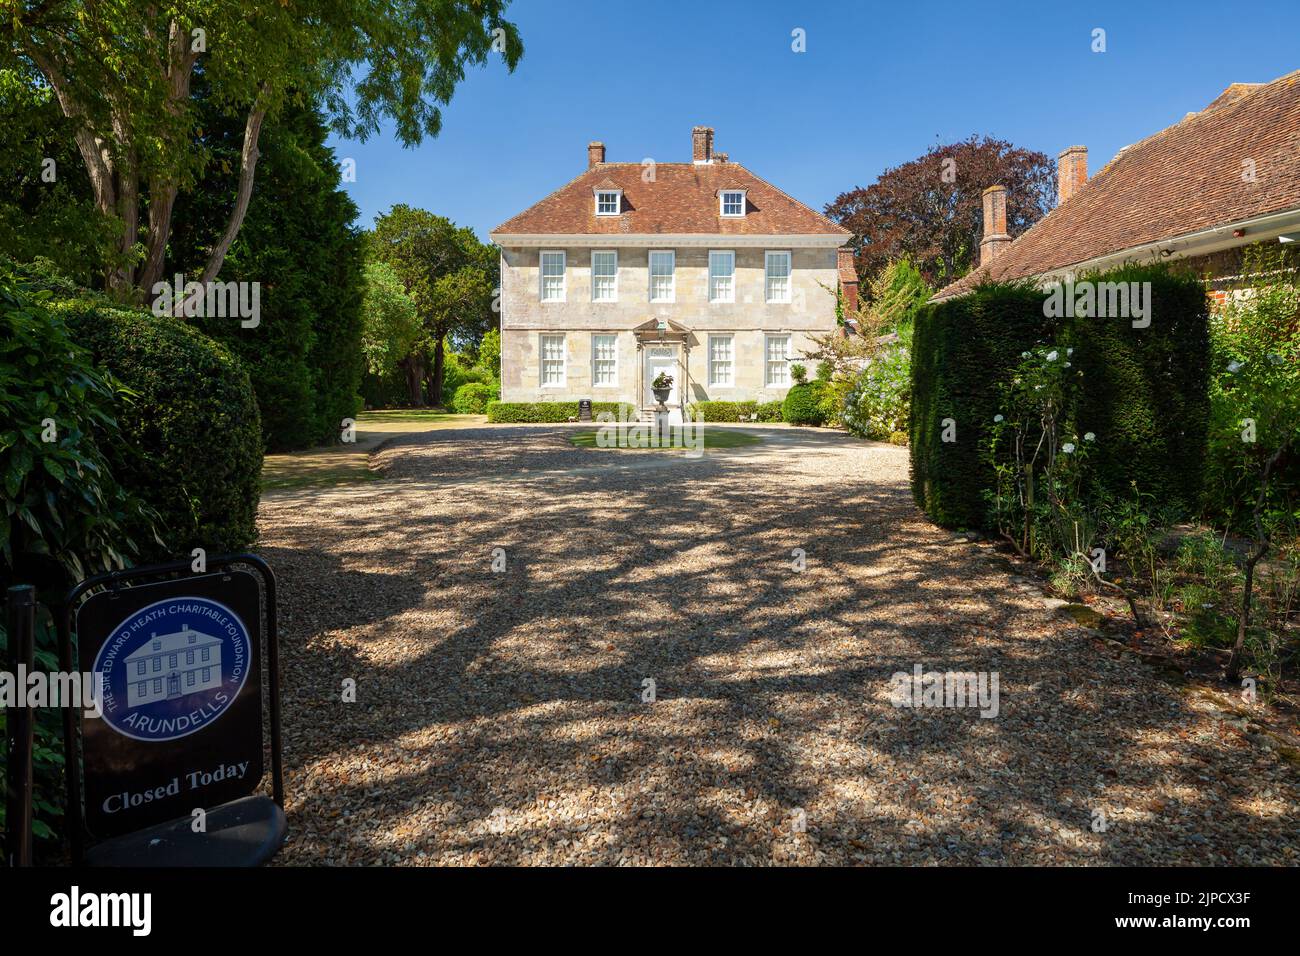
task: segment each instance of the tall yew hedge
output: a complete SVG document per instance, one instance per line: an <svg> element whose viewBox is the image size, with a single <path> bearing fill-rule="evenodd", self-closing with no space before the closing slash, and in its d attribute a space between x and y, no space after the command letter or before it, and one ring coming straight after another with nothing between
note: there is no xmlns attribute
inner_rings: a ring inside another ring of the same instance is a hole
<svg viewBox="0 0 1300 956"><path fill-rule="evenodd" d="M1093 431L1090 489L1130 496L1133 485L1162 504L1189 513L1196 505L1201 483L1209 413L1208 385L1209 351L1208 305L1203 286L1195 276L1150 264L1081 277L1079 281L1151 283L1149 327L1133 329L1131 318L1049 317L1044 310L1047 293L1024 283L986 283L964 296L927 306L918 316L914 332L910 437L912 491L917 504L936 522L949 528L987 527L987 494L994 486L994 472L985 448L994 417L999 413L999 387L1009 379L1023 352L1038 346L1069 344L1085 383L1069 418L1078 432ZM951 420L951 442L944 441L945 420Z"/></svg>
<svg viewBox="0 0 1300 956"><path fill-rule="evenodd" d="M993 473L983 459L983 446L998 405L997 385L1008 378L1024 350L1045 334L1041 293L1025 284L987 284L968 295L926 307L917 316L913 332L912 395L909 435L913 495L919 506L938 523L950 527L982 527L986 508L984 491L992 487ZM946 420L951 419L953 442L942 441Z"/></svg>

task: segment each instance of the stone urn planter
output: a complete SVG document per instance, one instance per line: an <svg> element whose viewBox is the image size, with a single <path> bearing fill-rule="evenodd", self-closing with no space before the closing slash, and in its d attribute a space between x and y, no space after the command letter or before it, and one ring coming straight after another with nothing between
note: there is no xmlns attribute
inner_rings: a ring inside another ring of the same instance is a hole
<svg viewBox="0 0 1300 956"><path fill-rule="evenodd" d="M662 371L651 383L651 390L656 400L661 406L665 405L671 393L672 386L674 381L673 377Z"/></svg>

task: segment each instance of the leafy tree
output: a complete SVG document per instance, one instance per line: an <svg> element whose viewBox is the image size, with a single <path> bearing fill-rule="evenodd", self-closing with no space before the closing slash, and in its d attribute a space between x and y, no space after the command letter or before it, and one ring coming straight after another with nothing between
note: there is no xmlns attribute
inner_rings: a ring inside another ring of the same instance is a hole
<svg viewBox="0 0 1300 956"><path fill-rule="evenodd" d="M418 343L422 332L414 302L406 292L395 270L386 262L368 262L365 268L365 289L363 305L363 327L362 346L369 374L381 377L390 374Z"/></svg>
<svg viewBox="0 0 1300 956"><path fill-rule="evenodd" d="M234 0L184 0L160 5L150 0L5 0L0 25L0 64L36 87L35 70L54 93L63 114L71 120L77 149L88 175L98 211L119 223L115 258L105 278L110 288L123 294L149 290L164 275L176 199L199 182L212 157L194 96L197 76L208 86L213 106L243 124L236 183L222 217L225 224L206 253L199 282L214 280L241 228L251 200L263 126L292 104L323 103L339 133L364 140L389 118L401 143L411 145L440 132L442 112L468 68L498 53L512 70L523 52L516 27L502 16L509 0L413 0L399 5L373 0L296 0L254 5Z"/></svg>
<svg viewBox="0 0 1300 956"><path fill-rule="evenodd" d="M904 257L887 265L869 284L871 304L870 310L876 319L876 328L883 332L902 332L909 329L916 312L933 295L933 290L909 258Z"/></svg>
<svg viewBox="0 0 1300 956"><path fill-rule="evenodd" d="M341 187L341 174L332 150L325 146L326 128L312 109L291 106L263 130L260 170L243 229L231 249L220 275L223 281L259 282L260 313L256 327L244 327L238 319L206 316L185 319L231 348L247 366L257 394L266 446L274 451L337 441L341 419L355 415L363 359L361 354L362 236L352 224L357 215L356 206ZM204 119L214 159L198 190L179 198L170 256L180 271L201 268L207 249L220 230L218 211L236 187L240 126L214 110Z"/></svg>
<svg viewBox="0 0 1300 956"><path fill-rule="evenodd" d="M983 221L982 190L993 185L1006 186L1008 231L1014 239L1050 210L1055 198L1055 166L1046 154L1013 146L1005 141L972 135L968 140L930 148L923 156L883 172L874 184L844 192L825 208L826 215L852 230L857 272L864 277L876 275L892 261L909 256L929 283L941 286L962 276L977 263Z"/></svg>
<svg viewBox="0 0 1300 956"><path fill-rule="evenodd" d="M111 257L117 225L97 211L88 180L77 153L70 122L62 114L49 88L34 85L34 77L20 75L20 71L0 69L0 126L6 133L0 140L0 252L22 263L42 257L50 260L59 271L86 286Z"/></svg>
<svg viewBox="0 0 1300 956"><path fill-rule="evenodd" d="M471 229L456 226L452 221L429 212L399 204L377 218L374 231L369 235L372 256L391 265L417 308L423 331L420 341L400 363L407 379L410 404L422 405L426 389L431 404L442 405L447 338L476 339L492 324L494 291L498 282L498 257L495 249L480 242Z"/></svg>
<svg viewBox="0 0 1300 956"><path fill-rule="evenodd" d="M485 332L477 350L477 363L489 369L494 379L499 381L500 377L501 357L501 343L500 332L498 328L490 328Z"/></svg>

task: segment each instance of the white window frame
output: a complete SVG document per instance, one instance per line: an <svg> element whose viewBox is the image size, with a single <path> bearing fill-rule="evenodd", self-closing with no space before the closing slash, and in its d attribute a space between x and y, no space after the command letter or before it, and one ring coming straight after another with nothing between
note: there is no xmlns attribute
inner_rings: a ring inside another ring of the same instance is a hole
<svg viewBox="0 0 1300 956"><path fill-rule="evenodd" d="M764 288L765 302L771 304L788 304L792 302L793 294L793 260L791 251L781 250L765 251ZM771 262L778 257L784 257L786 263L785 286L785 296L779 298L773 297L771 293L772 281L774 277L771 273Z"/></svg>
<svg viewBox="0 0 1300 956"><path fill-rule="evenodd" d="M539 252L538 270L539 274L539 300L545 304L562 303L566 301L567 293L567 255L564 250L544 249ZM546 257L556 255L560 257L559 294L557 298L547 298L546 293L546 278L545 267Z"/></svg>
<svg viewBox="0 0 1300 956"><path fill-rule="evenodd" d="M764 379L765 387L772 388L782 388L789 387L792 383L790 375L792 337L790 333L766 333L764 337ZM773 339L784 339L786 343L784 351L783 374L784 381L776 381L772 375L772 368L775 363L771 358L771 343Z"/></svg>
<svg viewBox="0 0 1300 956"><path fill-rule="evenodd" d="M736 285L736 258L734 250L709 250L709 256L707 282L708 286L707 291L708 299L711 304L731 304L735 303ZM725 256L729 257L731 267L729 288L727 297L715 297L714 276L712 264L714 256Z"/></svg>
<svg viewBox="0 0 1300 956"><path fill-rule="evenodd" d="M727 189L719 191L719 215L725 218L742 218L745 216L747 204L747 191L742 189ZM730 195L740 195L740 208L738 212L726 212L726 197Z"/></svg>
<svg viewBox="0 0 1300 956"><path fill-rule="evenodd" d="M649 301L653 303L675 303L675 250L653 250L649 250L647 263L648 291ZM655 297L655 276L653 264L656 255L669 257L670 265L668 276L669 282L669 289L666 297Z"/></svg>
<svg viewBox="0 0 1300 956"><path fill-rule="evenodd" d="M591 337L591 380L593 388L617 388L619 384L619 345L617 333L593 333ZM606 383L597 382L597 339L607 339L612 340L613 381Z"/></svg>
<svg viewBox="0 0 1300 956"><path fill-rule="evenodd" d="M595 215L600 216L616 216L621 214L623 193L621 189L605 189L599 188L594 190L594 205ZM601 211L601 200L602 196L612 196L614 197L614 209L607 211Z"/></svg>
<svg viewBox="0 0 1300 956"><path fill-rule="evenodd" d="M562 389L567 387L567 341L564 333L540 333L539 338L539 384L541 388L549 388ZM552 382L548 383L546 373L548 361L554 363L554 359L548 359L546 353L547 339L553 340L558 339L560 343L560 357L559 361L560 377L558 382Z"/></svg>
<svg viewBox="0 0 1300 956"><path fill-rule="evenodd" d="M709 334L708 339L707 366L707 379L709 387L729 388L735 386L735 335L729 334ZM714 358L714 342L726 341L729 347L728 356L726 360L727 376L723 379L715 376L715 362L721 361Z"/></svg>
<svg viewBox="0 0 1300 956"><path fill-rule="evenodd" d="M593 303L609 304L618 302L619 271L618 252L614 249L591 250L590 266L589 268L591 284L591 299ZM611 298L596 298L596 280L595 263L597 255L613 255L613 286Z"/></svg>

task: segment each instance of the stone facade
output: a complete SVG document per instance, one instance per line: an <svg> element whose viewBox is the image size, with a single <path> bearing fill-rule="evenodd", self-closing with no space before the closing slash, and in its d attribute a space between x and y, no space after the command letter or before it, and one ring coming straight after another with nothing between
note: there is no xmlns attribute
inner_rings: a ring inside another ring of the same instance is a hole
<svg viewBox="0 0 1300 956"><path fill-rule="evenodd" d="M837 243L800 247L795 236L791 243L745 247L728 237L698 237L703 245L684 247L647 241L645 245L546 246L546 251L565 251L565 301L541 301L539 266L541 247L505 247L501 254L502 401L515 402L592 400L630 402L640 408L648 405L645 358L655 335L632 331L662 318L689 332L683 341L658 347L671 350L679 391L674 404L704 400L773 400L783 398L789 384L768 384L768 337L789 335L789 356L796 363L813 347L811 336L836 331L835 292L839 278ZM710 303L708 293L709 250L735 251L734 303ZM617 301L592 302L591 255L593 249L617 249ZM791 251L790 302L768 303L765 294L765 251ZM674 302L650 302L649 252L671 249L675 253ZM593 385L593 340L595 334L616 335L616 385ZM542 385L541 336L564 334L564 385ZM731 336L731 383L709 384L710 336Z"/></svg>

